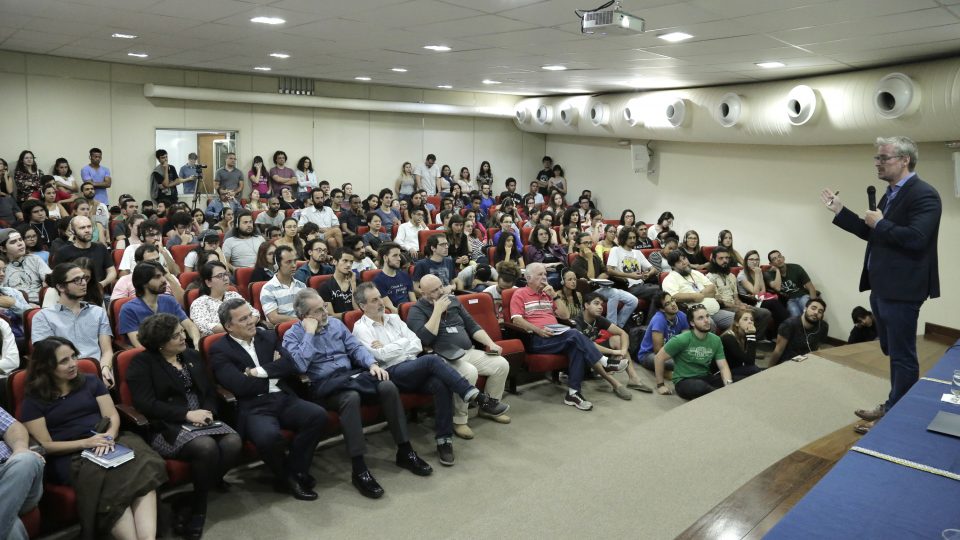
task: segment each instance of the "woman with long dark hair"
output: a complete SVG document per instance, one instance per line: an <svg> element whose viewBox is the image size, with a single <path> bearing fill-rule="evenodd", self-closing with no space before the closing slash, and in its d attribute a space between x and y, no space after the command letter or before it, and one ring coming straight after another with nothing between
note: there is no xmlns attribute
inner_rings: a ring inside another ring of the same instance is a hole
<svg viewBox="0 0 960 540"><path fill-rule="evenodd" d="M755 250L749 250L744 257L745 265L737 277L738 287L738 293L742 296L750 296L754 300L747 303L761 307L770 311L775 324L769 327L778 328L780 324L789 317L789 313L785 305L780 301L776 292L780 287L781 276L777 268L771 266L769 275L764 275L761 265L760 253Z"/></svg>
<svg viewBox="0 0 960 540"><path fill-rule="evenodd" d="M267 198L272 195L272 191L268 171L264 164L262 156L256 155L253 160L251 169L248 172L247 177L251 185L252 190L259 192L262 198Z"/></svg>
<svg viewBox="0 0 960 540"><path fill-rule="evenodd" d="M707 269L709 261L703 252L701 247L698 233L694 230L688 230L684 236L684 240L680 245L680 250L685 256L693 269L700 270Z"/></svg>
<svg viewBox="0 0 960 540"><path fill-rule="evenodd" d="M120 418L106 387L96 375L82 373L78 366L78 351L69 340L59 337L49 337L34 344L26 377L26 393L20 417L29 433L42 445L46 453L45 477L48 482L71 486L76 490L82 539L113 537L120 539L152 538L156 537L157 509L156 489L167 480L164 461L140 437L120 431ZM99 457L114 450L118 445L134 450L135 458L116 468L105 468L80 455L88 449Z"/></svg>
<svg viewBox="0 0 960 540"><path fill-rule="evenodd" d="M80 183L74 176L68 161L65 157L61 157L56 160L52 170L53 179L57 190L57 201L73 201L77 198L80 191Z"/></svg>
<svg viewBox="0 0 960 540"><path fill-rule="evenodd" d="M487 182L492 186L494 183L494 177L492 173L492 169L489 161L484 160L480 164L476 178L477 183L483 182Z"/></svg>
<svg viewBox="0 0 960 540"><path fill-rule="evenodd" d="M761 368L756 365L756 354L757 338L752 309L748 306L742 306L735 314L733 324L720 336L724 351L724 355L734 379L736 381L760 372Z"/></svg>
<svg viewBox="0 0 960 540"><path fill-rule="evenodd" d="M227 425L216 421L217 397L215 386L210 380L197 351L187 347L185 334L176 316L164 312L145 318L138 328L138 340L146 350L135 357L127 370L126 377L136 407L150 422L148 439L154 450L164 457L186 461L190 464L193 492L189 504L177 509L174 531L187 539L199 539L202 535L207 508L207 497L212 488L223 483L223 477L239 460L242 443L239 435Z"/></svg>
<svg viewBox="0 0 960 540"><path fill-rule="evenodd" d="M203 264L200 268L200 277L199 297L190 304L189 309L190 317L200 330L201 336L205 336L225 331L219 321L218 309L223 302L232 298L243 298L238 292L228 290L230 283L230 274L225 264L216 261Z"/></svg>
<svg viewBox="0 0 960 540"><path fill-rule="evenodd" d="M505 260L509 260L517 264L521 269L525 268L525 264L521 252L518 248L514 235L508 232L499 235L494 254L494 265Z"/></svg>
<svg viewBox="0 0 960 540"><path fill-rule="evenodd" d="M267 281L271 280L275 274L276 270L274 255L276 248L276 241L264 241L258 249L256 263L256 267L252 273L250 282Z"/></svg>
<svg viewBox="0 0 960 540"><path fill-rule="evenodd" d="M14 171L13 179L17 202L22 205L27 200L41 187L41 178L43 171L39 169L36 163L34 154L29 150L23 150L19 156Z"/></svg>

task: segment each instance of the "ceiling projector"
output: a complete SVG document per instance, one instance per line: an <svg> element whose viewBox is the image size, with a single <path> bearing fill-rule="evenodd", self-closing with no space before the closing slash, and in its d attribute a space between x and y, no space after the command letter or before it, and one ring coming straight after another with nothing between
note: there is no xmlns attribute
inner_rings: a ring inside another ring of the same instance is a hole
<svg viewBox="0 0 960 540"><path fill-rule="evenodd" d="M619 5L608 10L587 11L582 13L581 32L587 34L612 35L632 35L644 32L645 26L645 20L620 10Z"/></svg>

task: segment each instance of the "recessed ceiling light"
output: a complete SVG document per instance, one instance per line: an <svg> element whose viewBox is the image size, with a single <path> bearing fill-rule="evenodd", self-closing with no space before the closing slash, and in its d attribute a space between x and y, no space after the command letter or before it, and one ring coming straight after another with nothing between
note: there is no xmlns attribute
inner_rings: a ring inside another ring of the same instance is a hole
<svg viewBox="0 0 960 540"><path fill-rule="evenodd" d="M769 61L765 62L761 62L754 64L757 66L763 68L769 69L776 68L785 67L784 63L777 61Z"/></svg>
<svg viewBox="0 0 960 540"><path fill-rule="evenodd" d="M552 71L562 71L567 70L567 67L562 65L546 65L541 67L543 70Z"/></svg>
<svg viewBox="0 0 960 540"><path fill-rule="evenodd" d="M137 53L131 52L126 54L128 55L128 56L140 58L147 58L149 54L143 53Z"/></svg>
<svg viewBox="0 0 960 540"><path fill-rule="evenodd" d="M370 77L366 76L359 76L355 77L355 80L364 81L370 81L371 79Z"/></svg>
<svg viewBox="0 0 960 540"><path fill-rule="evenodd" d="M252 69L259 71L271 71L272 69L271 67L267 66L257 66Z"/></svg>
<svg viewBox="0 0 960 540"><path fill-rule="evenodd" d="M661 39L670 42L677 42L689 39L695 36L682 32L674 32L658 36Z"/></svg>
<svg viewBox="0 0 960 540"><path fill-rule="evenodd" d="M481 83L488 85L497 85L502 83L499 81L489 79L485 79L481 81L483 82Z"/></svg>
<svg viewBox="0 0 960 540"><path fill-rule="evenodd" d="M451 48L447 46L443 45L427 45L422 48L438 52L446 52L451 51Z"/></svg>
<svg viewBox="0 0 960 540"><path fill-rule="evenodd" d="M270 53L269 56L276 58L282 59L286 59L290 57L290 55L286 53L276 52L272 53Z"/></svg>
<svg viewBox="0 0 960 540"><path fill-rule="evenodd" d="M400 73L404 73L408 71L406 68L394 67L396 68L391 68L391 71Z"/></svg>
<svg viewBox="0 0 960 540"><path fill-rule="evenodd" d="M110 36L114 38L127 39L134 39L138 37L138 36L130 34L118 33L114 33Z"/></svg>
<svg viewBox="0 0 960 540"><path fill-rule="evenodd" d="M255 17L250 20L251 22L272 25L277 25L282 24L286 22L284 19L276 17Z"/></svg>
<svg viewBox="0 0 960 540"><path fill-rule="evenodd" d="M453 88L452 85L438 85L435 87L442 89L451 89Z"/></svg>

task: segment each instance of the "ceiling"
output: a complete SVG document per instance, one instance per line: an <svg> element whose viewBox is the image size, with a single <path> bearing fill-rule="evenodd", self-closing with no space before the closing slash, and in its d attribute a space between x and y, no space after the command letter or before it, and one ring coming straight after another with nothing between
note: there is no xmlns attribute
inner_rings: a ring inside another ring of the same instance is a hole
<svg viewBox="0 0 960 540"><path fill-rule="evenodd" d="M623 0L621 9L646 20L647 31L637 36L582 36L574 10L594 8L604 0L113 0L0 0L0 49L124 63L261 74L254 66L272 67L270 74L355 82L355 76L371 77L370 83L433 89L446 84L457 90L529 95L603 92L732 84L807 76L952 55L960 51L960 0ZM694 35L693 39L671 44L656 37L675 30ZM275 27L249 22L255 16L281 17L287 21ZM786 67L765 70L754 63L780 60ZM434 52L422 48L430 43L451 46L451 52ZM566 65L564 72L543 71L542 65ZM135 40L112 38L113 32L138 35ZM289 53L288 60L269 57L272 52ZM128 56L129 52L147 53L147 59ZM483 79L501 81L496 85L482 84Z"/></svg>

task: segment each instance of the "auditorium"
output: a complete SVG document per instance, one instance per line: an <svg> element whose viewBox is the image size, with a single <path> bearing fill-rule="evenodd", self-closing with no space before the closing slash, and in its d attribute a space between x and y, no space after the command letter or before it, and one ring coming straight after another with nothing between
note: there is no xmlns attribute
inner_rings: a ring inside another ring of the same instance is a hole
<svg viewBox="0 0 960 540"><path fill-rule="evenodd" d="M601 4L554 0L0 0L0 539L500 538L777 539L960 539L960 321L949 302L960 297L950 270L960 263L951 235L960 231L960 1L614 0Z"/></svg>

